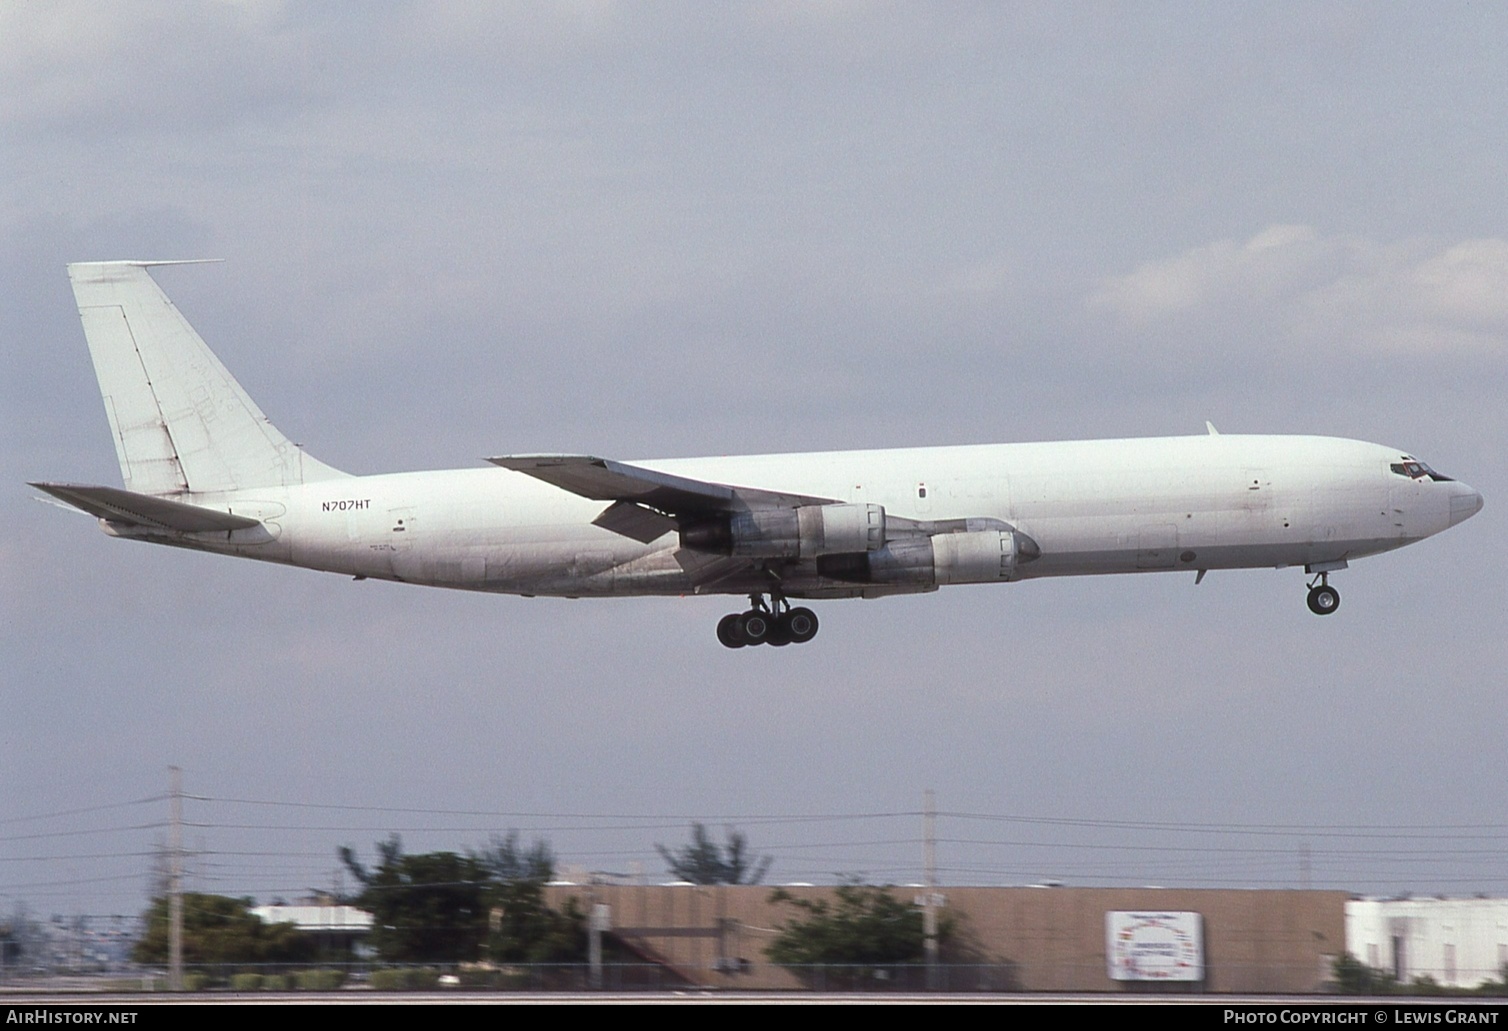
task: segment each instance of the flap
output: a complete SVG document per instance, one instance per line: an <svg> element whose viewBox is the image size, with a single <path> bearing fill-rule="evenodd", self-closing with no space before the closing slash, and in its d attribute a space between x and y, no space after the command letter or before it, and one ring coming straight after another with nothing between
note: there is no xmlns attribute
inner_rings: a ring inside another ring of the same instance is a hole
<svg viewBox="0 0 1508 1031"><path fill-rule="evenodd" d="M676 520L660 512L629 501L616 501L593 520L593 524L644 544L649 544L666 534L679 528Z"/></svg>

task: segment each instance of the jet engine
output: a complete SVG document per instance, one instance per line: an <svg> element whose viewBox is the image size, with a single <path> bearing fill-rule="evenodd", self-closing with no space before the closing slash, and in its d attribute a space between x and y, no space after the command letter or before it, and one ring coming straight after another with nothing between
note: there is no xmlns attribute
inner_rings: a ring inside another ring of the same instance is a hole
<svg viewBox="0 0 1508 1031"><path fill-rule="evenodd" d="M904 538L892 541L883 548L865 553L833 554L817 558L817 570L821 576L849 582L883 584L916 584L937 585L996 582L1013 579L1018 562L1030 561L1040 555L1040 548L1026 535L1010 530L979 531L937 534L929 537Z"/></svg>
<svg viewBox="0 0 1508 1031"><path fill-rule="evenodd" d="M720 518L688 524L680 530L680 545L691 549L740 557L800 559L842 553L864 554L884 548L886 533L885 509L873 504L832 504L739 511Z"/></svg>

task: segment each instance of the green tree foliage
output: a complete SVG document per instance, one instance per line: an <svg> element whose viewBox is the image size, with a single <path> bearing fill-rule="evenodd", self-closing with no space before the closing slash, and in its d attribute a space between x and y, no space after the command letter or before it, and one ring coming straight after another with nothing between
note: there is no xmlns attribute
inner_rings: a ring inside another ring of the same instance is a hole
<svg viewBox="0 0 1508 1031"><path fill-rule="evenodd" d="M364 889L351 903L374 914L371 944L383 959L397 963L477 961L487 928L487 909L485 894L490 874L478 859L451 852L404 855L398 835L376 845L379 861L375 869L367 869L348 846L338 850L342 861Z"/></svg>
<svg viewBox="0 0 1508 1031"><path fill-rule="evenodd" d="M674 853L657 843L656 848L666 862L671 874L681 880L701 885L726 884L757 884L762 881L773 860L769 855L751 863L745 836L736 830L728 829L726 845L720 846L712 841L704 825L693 822L691 844Z"/></svg>
<svg viewBox="0 0 1508 1031"><path fill-rule="evenodd" d="M487 940L487 958L496 963L556 963L581 961L587 952L587 935L584 919L573 898L562 913L551 909L545 902L544 887L553 878L555 859L547 844L538 841L530 850L521 849L516 831L481 853L478 858L493 877L487 897L491 906L490 931Z"/></svg>
<svg viewBox="0 0 1508 1031"><path fill-rule="evenodd" d="M1339 991L1344 994L1373 995L1389 994L1396 990L1397 983L1392 974L1365 964L1351 954L1347 953L1333 960L1332 971L1334 981Z"/></svg>
<svg viewBox="0 0 1508 1031"><path fill-rule="evenodd" d="M766 952L770 960L780 966L801 966L833 964L891 965L919 962L925 953L922 910L894 897L887 888L851 883L838 887L833 900L799 898L780 888L771 894L770 902L788 904L805 913L803 917L786 922ZM940 941L952 933L945 921L939 925Z"/></svg>
<svg viewBox="0 0 1508 1031"><path fill-rule="evenodd" d="M21 955L19 936L16 932L12 923L0 924L0 968L14 966L18 961Z"/></svg>
<svg viewBox="0 0 1508 1031"><path fill-rule="evenodd" d="M1481 994L1491 996L1508 996L1508 964L1504 964L1499 971L1499 976L1497 980L1489 979L1483 981L1476 990Z"/></svg>
<svg viewBox="0 0 1508 1031"><path fill-rule="evenodd" d="M1334 960L1332 967L1334 985L1343 994L1366 995L1404 994L1414 996L1466 996L1471 995L1508 996L1508 964L1501 968L1498 980L1486 979L1474 988L1464 988L1442 985L1428 974L1418 975L1405 984L1400 983L1391 972L1369 966L1348 953Z"/></svg>
<svg viewBox="0 0 1508 1031"><path fill-rule="evenodd" d="M449 963L488 960L495 962L570 962L582 960L587 949L584 919L574 905L559 913L545 903L544 890L554 871L555 857L543 841L523 849L515 832L479 852L463 854L448 852L407 855L396 835L376 845L379 863L369 871L350 848L340 848L340 857L364 890L350 902L374 914L373 946L385 961L410 963Z"/></svg>
<svg viewBox="0 0 1508 1031"><path fill-rule="evenodd" d="M287 923L267 924L250 911L254 900L186 892L183 896L183 956L186 964L245 964L309 962L316 954L315 938ZM169 960L169 899L164 896L155 900L145 916L146 932L134 948L133 957L138 963L161 964Z"/></svg>

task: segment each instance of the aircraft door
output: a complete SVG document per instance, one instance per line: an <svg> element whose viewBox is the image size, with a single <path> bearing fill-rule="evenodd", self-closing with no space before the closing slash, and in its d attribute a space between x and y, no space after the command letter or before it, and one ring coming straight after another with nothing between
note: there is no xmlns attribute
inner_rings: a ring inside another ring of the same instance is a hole
<svg viewBox="0 0 1508 1031"><path fill-rule="evenodd" d="M1422 530L1422 524L1426 521L1423 509L1423 492L1421 482L1417 480L1394 483L1390 489L1389 513L1395 534L1402 538L1414 538L1426 536L1427 532Z"/></svg>
<svg viewBox="0 0 1508 1031"><path fill-rule="evenodd" d="M1266 513L1271 505L1272 497L1272 484L1268 470L1256 468L1247 468L1245 472L1244 491L1240 507L1250 513Z"/></svg>
<svg viewBox="0 0 1508 1031"><path fill-rule="evenodd" d="M1282 520L1280 514L1275 521L1273 508L1275 495L1270 471L1264 468L1250 467L1244 469L1240 479L1227 480L1226 485L1212 502L1218 510L1217 538L1228 546L1245 547L1272 540L1275 526Z"/></svg>
<svg viewBox="0 0 1508 1031"><path fill-rule="evenodd" d="M389 510L388 537L392 574L400 580L411 582L423 582L422 555L419 546L419 526L415 507L407 506Z"/></svg>
<svg viewBox="0 0 1508 1031"><path fill-rule="evenodd" d="M914 485L913 495L915 499L914 506L918 516L924 518L931 515L933 505L933 488L929 487L926 481L917 481Z"/></svg>
<svg viewBox="0 0 1508 1031"><path fill-rule="evenodd" d="M364 499L345 503L350 506L344 513L346 547L351 557L351 571L357 575L387 578L392 575L390 528L391 524L386 510L368 500ZM324 502L328 505L341 505L340 501Z"/></svg>

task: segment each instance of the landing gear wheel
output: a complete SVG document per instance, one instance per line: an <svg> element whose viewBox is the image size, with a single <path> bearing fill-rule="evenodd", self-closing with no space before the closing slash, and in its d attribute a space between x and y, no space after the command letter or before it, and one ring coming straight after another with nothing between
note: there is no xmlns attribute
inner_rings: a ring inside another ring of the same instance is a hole
<svg viewBox="0 0 1508 1031"><path fill-rule="evenodd" d="M819 628L816 614L807 608L792 608L784 595L777 592L750 593L750 608L745 612L727 615L716 624L718 641L730 649L767 644L776 647L805 643L815 637Z"/></svg>
<svg viewBox="0 0 1508 1031"><path fill-rule="evenodd" d="M741 648L746 645L738 625L740 617L736 612L722 618L717 625L717 639L726 647L732 649Z"/></svg>
<svg viewBox="0 0 1508 1031"><path fill-rule="evenodd" d="M1327 585L1321 585L1310 588L1307 598L1307 603L1310 610L1317 615L1330 615L1339 607L1340 597L1338 590Z"/></svg>
<svg viewBox="0 0 1508 1031"><path fill-rule="evenodd" d="M781 620L792 643L803 644L815 637L820 626L816 614L808 608L798 607L786 612Z"/></svg>
<svg viewBox="0 0 1508 1031"><path fill-rule="evenodd" d="M738 617L738 626L741 636L745 643L752 646L766 643L769 639L773 626L773 618L768 614L758 610L751 610Z"/></svg>

